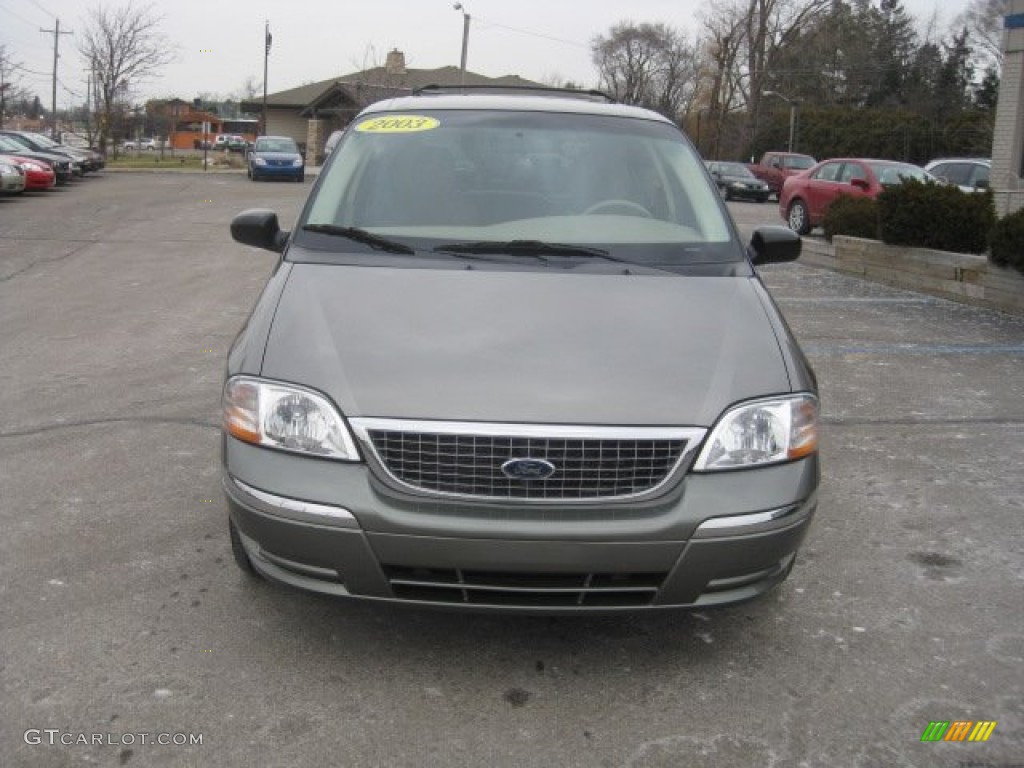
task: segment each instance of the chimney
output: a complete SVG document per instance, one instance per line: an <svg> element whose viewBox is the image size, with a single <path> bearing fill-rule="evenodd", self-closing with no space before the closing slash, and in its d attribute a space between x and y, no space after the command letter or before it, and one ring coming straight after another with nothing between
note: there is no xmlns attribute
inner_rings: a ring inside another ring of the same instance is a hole
<svg viewBox="0 0 1024 768"><path fill-rule="evenodd" d="M387 74L392 75L406 75L406 71L404 53L396 48L391 51L387 54L385 68Z"/></svg>

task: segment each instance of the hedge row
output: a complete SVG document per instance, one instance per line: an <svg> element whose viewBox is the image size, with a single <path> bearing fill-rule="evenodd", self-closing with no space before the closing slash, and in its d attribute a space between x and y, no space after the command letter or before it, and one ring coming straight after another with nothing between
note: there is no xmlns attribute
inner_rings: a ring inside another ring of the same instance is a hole
<svg viewBox="0 0 1024 768"><path fill-rule="evenodd" d="M990 258L996 264L1015 267L1024 273L1024 209L996 221L992 192L965 192L954 186L906 179L902 184L885 189L876 200L861 197L841 196L827 210L823 223L826 239L831 240L834 235L847 235L881 240L888 244L965 253L982 253L990 249Z"/></svg>
<svg viewBox="0 0 1024 768"><path fill-rule="evenodd" d="M1024 208L1003 218L996 222L991 235L990 244L990 258L996 264L1002 266L1012 266L1024 274Z"/></svg>
<svg viewBox="0 0 1024 768"><path fill-rule="evenodd" d="M882 240L888 244L935 249L963 253L981 253L986 250L995 219L993 196L990 191L964 192L953 185L907 179L901 183L887 188L878 196L879 233Z"/></svg>

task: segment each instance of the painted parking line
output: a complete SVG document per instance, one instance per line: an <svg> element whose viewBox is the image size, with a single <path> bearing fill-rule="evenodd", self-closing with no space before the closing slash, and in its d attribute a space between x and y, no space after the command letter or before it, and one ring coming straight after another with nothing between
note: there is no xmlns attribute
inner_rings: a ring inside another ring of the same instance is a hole
<svg viewBox="0 0 1024 768"><path fill-rule="evenodd" d="M935 297L928 298L921 297L802 297L773 296L778 303L795 304L834 304L838 303L849 304L934 304L946 300Z"/></svg>
<svg viewBox="0 0 1024 768"><path fill-rule="evenodd" d="M832 357L849 355L901 356L950 355L1004 355L1013 356L1024 355L1024 343L1012 344L956 344L918 343L836 344L822 344L806 343L801 346L809 357Z"/></svg>

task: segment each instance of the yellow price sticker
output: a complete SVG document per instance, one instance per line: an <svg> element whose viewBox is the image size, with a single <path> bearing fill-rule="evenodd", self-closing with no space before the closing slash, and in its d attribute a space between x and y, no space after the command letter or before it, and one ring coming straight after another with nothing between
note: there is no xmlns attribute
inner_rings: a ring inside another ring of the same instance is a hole
<svg viewBox="0 0 1024 768"><path fill-rule="evenodd" d="M440 121L431 117L412 115L380 117L365 120L356 127L356 132L379 133L408 133L432 130L440 126Z"/></svg>

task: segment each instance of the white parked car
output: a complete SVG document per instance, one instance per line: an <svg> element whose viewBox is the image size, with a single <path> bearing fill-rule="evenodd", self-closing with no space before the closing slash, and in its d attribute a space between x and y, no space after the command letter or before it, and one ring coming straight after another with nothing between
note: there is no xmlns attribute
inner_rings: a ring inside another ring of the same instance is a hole
<svg viewBox="0 0 1024 768"><path fill-rule="evenodd" d="M123 145L123 150L155 150L159 148L161 142L153 138L144 138L138 141L132 140L126 140Z"/></svg>
<svg viewBox="0 0 1024 768"><path fill-rule="evenodd" d="M941 180L959 186L963 192L974 192L988 188L991 170L991 160L986 158L946 158L933 160L925 166L925 170Z"/></svg>

